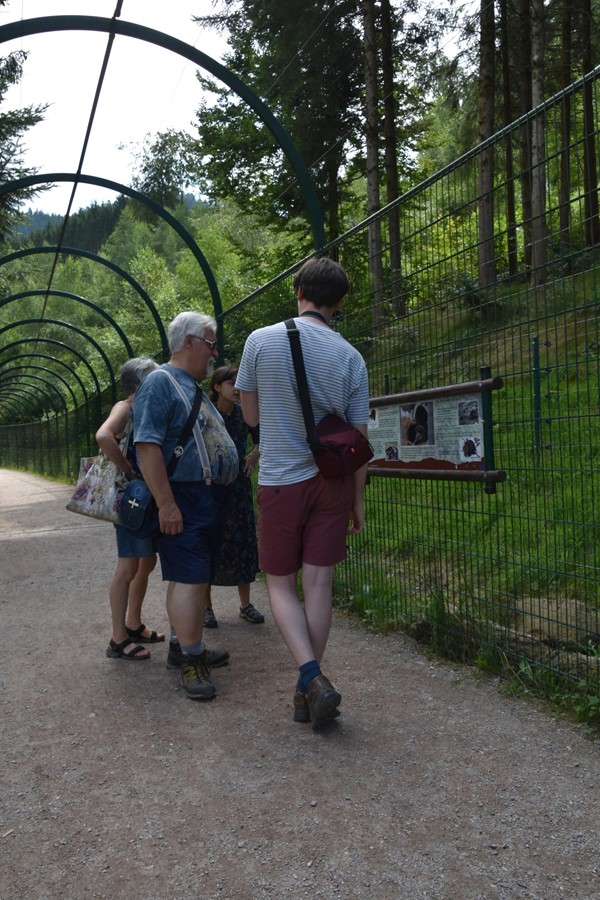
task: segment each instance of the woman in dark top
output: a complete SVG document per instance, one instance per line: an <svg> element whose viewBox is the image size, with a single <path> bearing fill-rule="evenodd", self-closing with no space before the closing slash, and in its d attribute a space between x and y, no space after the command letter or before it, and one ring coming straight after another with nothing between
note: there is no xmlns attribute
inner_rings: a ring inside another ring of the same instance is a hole
<svg viewBox="0 0 600 900"><path fill-rule="evenodd" d="M226 511L223 526L222 544L212 584L222 586L237 586L240 600L240 617L253 624L264 623L264 616L250 603L250 586L255 580L258 565L256 531L251 477L259 457L259 428L249 428L244 422L235 385L237 369L223 365L214 371L210 385L210 398L222 415L227 429L236 445L239 457L239 473L234 483L227 488L228 495L224 507ZM204 627L215 628L218 624L212 606L209 590L204 622ZM254 449L247 455L247 447L249 433L254 441Z"/></svg>

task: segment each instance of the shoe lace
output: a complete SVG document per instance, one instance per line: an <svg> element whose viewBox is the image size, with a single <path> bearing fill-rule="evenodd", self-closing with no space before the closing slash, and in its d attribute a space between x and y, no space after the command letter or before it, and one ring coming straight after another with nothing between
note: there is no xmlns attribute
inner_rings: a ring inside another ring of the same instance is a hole
<svg viewBox="0 0 600 900"><path fill-rule="evenodd" d="M202 656L190 656L184 656L182 666L183 674L183 678L187 681L197 678L200 680L205 680L209 678L210 674L210 669L204 660Z"/></svg>

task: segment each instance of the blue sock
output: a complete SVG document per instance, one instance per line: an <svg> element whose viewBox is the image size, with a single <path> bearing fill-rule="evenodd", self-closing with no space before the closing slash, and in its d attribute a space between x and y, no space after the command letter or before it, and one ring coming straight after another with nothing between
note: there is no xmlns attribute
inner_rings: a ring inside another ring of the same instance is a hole
<svg viewBox="0 0 600 900"><path fill-rule="evenodd" d="M205 645L202 640L201 640L192 645L181 646L184 655L201 655L205 649Z"/></svg>
<svg viewBox="0 0 600 900"><path fill-rule="evenodd" d="M310 681L315 677L321 674L321 670L319 664L316 659L308 662L299 667L299 676L297 686L297 690L303 693L306 693Z"/></svg>

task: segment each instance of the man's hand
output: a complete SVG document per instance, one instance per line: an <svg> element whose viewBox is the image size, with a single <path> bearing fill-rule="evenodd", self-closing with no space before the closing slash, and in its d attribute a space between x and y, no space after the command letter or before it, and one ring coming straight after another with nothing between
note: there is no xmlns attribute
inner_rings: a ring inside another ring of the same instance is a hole
<svg viewBox="0 0 600 900"><path fill-rule="evenodd" d="M362 503L355 503L351 511L347 533L349 535L357 534L363 531L364 523L364 515Z"/></svg>
<svg viewBox="0 0 600 900"><path fill-rule="evenodd" d="M368 466L366 463L354 473L354 478L355 486L353 503L350 515L350 521L347 533L349 535L361 533L364 527L364 495ZM357 429L367 438L367 425L356 425Z"/></svg>
<svg viewBox="0 0 600 900"><path fill-rule="evenodd" d="M180 534L183 530L183 520L181 512L178 506L173 502L159 508L159 522L161 533L172 535Z"/></svg>
<svg viewBox="0 0 600 900"><path fill-rule="evenodd" d="M175 535L183 532L183 521L181 512L174 499L170 483L167 474L161 447L152 443L136 443L136 449L140 466L144 479L150 489L157 504L159 517L159 523L161 534Z"/></svg>

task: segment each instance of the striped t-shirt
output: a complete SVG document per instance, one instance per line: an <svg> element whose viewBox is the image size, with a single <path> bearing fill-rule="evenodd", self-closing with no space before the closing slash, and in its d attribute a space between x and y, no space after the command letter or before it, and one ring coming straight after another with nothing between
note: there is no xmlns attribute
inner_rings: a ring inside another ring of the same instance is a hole
<svg viewBox="0 0 600 900"><path fill-rule="evenodd" d="M254 330L246 341L235 385L241 391L258 391L260 427L260 452L259 485L278 485L298 483L314 476L318 471L306 439L306 433L294 371L288 334L284 322ZM295 318L299 331L310 397L316 425L326 414L333 413L353 425L367 424L369 408L368 378L363 357L340 334L307 318Z"/></svg>

